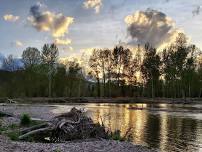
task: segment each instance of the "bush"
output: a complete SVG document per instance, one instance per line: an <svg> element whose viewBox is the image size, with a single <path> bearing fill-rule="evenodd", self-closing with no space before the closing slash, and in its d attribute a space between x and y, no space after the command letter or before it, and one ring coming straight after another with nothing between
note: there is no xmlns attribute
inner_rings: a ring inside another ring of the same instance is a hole
<svg viewBox="0 0 202 152"><path fill-rule="evenodd" d="M28 114L24 114L21 116L21 120L20 124L24 126L27 126L31 124L31 119L29 115Z"/></svg>

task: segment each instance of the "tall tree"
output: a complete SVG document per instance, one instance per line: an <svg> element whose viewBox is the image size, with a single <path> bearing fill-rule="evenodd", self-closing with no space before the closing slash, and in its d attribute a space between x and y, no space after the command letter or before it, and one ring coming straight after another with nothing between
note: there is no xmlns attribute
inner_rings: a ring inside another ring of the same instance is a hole
<svg viewBox="0 0 202 152"><path fill-rule="evenodd" d="M79 95L76 95L80 97L81 92L80 94L81 88L80 90L81 82L82 78L83 80L82 69L79 64L76 60L73 61L69 61L67 64L68 68L67 66L67 76L70 81L69 84L69 96L71 97L73 93L73 91ZM75 87L74 85L75 83Z"/></svg>
<svg viewBox="0 0 202 152"><path fill-rule="evenodd" d="M101 66L99 60L99 55L100 51L96 49L94 49L90 57L89 62L89 66L91 69L90 73L89 74L94 77L96 78L97 82L97 96L99 97L101 96L100 85L100 78L101 68L100 68Z"/></svg>
<svg viewBox="0 0 202 152"><path fill-rule="evenodd" d="M112 52L112 51L108 49L104 49L103 54L104 52L104 58L105 64L104 69L105 67L105 73L107 74L103 75L106 77L108 86L108 95L110 98L111 94L111 82L113 67ZM106 92L106 89L105 90Z"/></svg>
<svg viewBox="0 0 202 152"><path fill-rule="evenodd" d="M22 54L22 60L26 68L27 67L31 67L40 63L41 57L40 52L37 48L31 47L29 47L25 49Z"/></svg>
<svg viewBox="0 0 202 152"><path fill-rule="evenodd" d="M185 78L189 83L191 80L191 76L193 73L195 69L194 65L194 56L193 56L196 49L196 47L192 45L187 45L187 39L185 35L181 33L180 33L176 39L175 43L168 47L163 53L163 63L165 79L168 85L170 82L172 90L171 94L172 94L174 98L179 97L185 97L186 88L187 84L186 85ZM189 86L189 91L191 88L189 84ZM190 95L190 90L189 93Z"/></svg>
<svg viewBox="0 0 202 152"><path fill-rule="evenodd" d="M145 47L145 57L143 61L143 63L141 67L141 71L145 80L146 80L147 84L150 84L151 88L151 95L153 99L155 96L155 89L157 86L158 80L159 82L160 71L160 67L161 63L160 56L156 53L156 49L151 47L149 44L146 44Z"/></svg>
<svg viewBox="0 0 202 152"><path fill-rule="evenodd" d="M43 46L42 53L42 62L46 65L47 65L49 70L48 74L49 84L48 91L49 89L48 93L50 98L52 95L52 79L55 71L55 67L59 54L59 52L57 46L54 44L46 44Z"/></svg>
<svg viewBox="0 0 202 152"><path fill-rule="evenodd" d="M114 73L116 76L117 82L119 87L120 85L121 79L124 80L125 73L124 75L124 73L129 65L132 58L132 52L127 48L122 47L124 46L116 46L113 50L112 54L113 56L113 67Z"/></svg>

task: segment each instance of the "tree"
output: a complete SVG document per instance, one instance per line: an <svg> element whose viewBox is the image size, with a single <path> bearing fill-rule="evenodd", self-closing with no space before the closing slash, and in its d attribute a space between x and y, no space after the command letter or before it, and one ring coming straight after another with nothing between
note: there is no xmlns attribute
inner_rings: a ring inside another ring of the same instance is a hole
<svg viewBox="0 0 202 152"><path fill-rule="evenodd" d="M124 46L117 46L113 49L112 53L113 65L113 75L114 75L117 82L117 85L120 86L121 86L122 90L122 95L124 96L125 92L124 94L124 88L123 88L126 81L126 79L125 78L128 67L130 64L132 57L132 52L127 48L122 47Z"/></svg>
<svg viewBox="0 0 202 152"><path fill-rule="evenodd" d="M46 44L43 46L42 53L42 62L46 65L47 65L49 70L48 74L49 84L48 91L49 89L48 93L49 91L49 97L53 96L52 95L52 78L54 74L55 70L55 65L56 65L59 54L59 52L57 46L54 44Z"/></svg>
<svg viewBox="0 0 202 152"><path fill-rule="evenodd" d="M153 99L155 96L155 88L157 87L157 83L159 79L160 73L160 67L161 63L160 56L156 53L156 49L151 47L149 44L146 44L145 47L145 57L142 64L141 69L141 71L145 80L146 80L147 84L151 84L151 95Z"/></svg>
<svg viewBox="0 0 202 152"><path fill-rule="evenodd" d="M25 51L24 49L22 56L22 60L26 68L31 67L40 63L41 59L40 52L37 48L32 47L28 47L28 49L27 47Z"/></svg>
<svg viewBox="0 0 202 152"><path fill-rule="evenodd" d="M189 86L188 88L189 96L191 95L191 85L190 83L194 73L195 69L194 56L194 52L196 51L196 47L193 45L187 45L187 39L185 35L181 33L180 33L176 39L175 43L168 47L163 53L163 70L167 84L171 83L171 86L172 94L174 98L183 96L184 98L186 95L186 86ZM188 81L188 85L187 84Z"/></svg>
<svg viewBox="0 0 202 152"><path fill-rule="evenodd" d="M138 71L138 60L135 58L133 58L130 62L130 63L127 68L125 73L126 75L127 84L128 84L130 88L131 96L132 96L134 95L132 89L133 91L133 89L135 86L137 82L136 72Z"/></svg>
<svg viewBox="0 0 202 152"><path fill-rule="evenodd" d="M63 65L58 65L57 68L56 73L54 77L54 93L56 94L57 98L58 96L61 97L65 96L65 90L67 77L66 72L66 67Z"/></svg>
<svg viewBox="0 0 202 152"><path fill-rule="evenodd" d="M105 76L106 77L108 86L108 95L110 98L111 94L111 82L113 67L112 52L112 51L108 49L104 49L106 50L103 50L104 55L105 67L104 65L105 70L105 74L103 76L105 80ZM106 90L107 89L104 89L105 93L106 96ZM104 87L106 88L105 86L105 85L104 83ZM105 83L105 81L103 82Z"/></svg>
<svg viewBox="0 0 202 152"><path fill-rule="evenodd" d="M67 76L70 81L69 82L69 96L71 97L73 93L73 91L80 96L80 92L81 80L83 79L82 70L82 69L79 64L76 60L72 61L69 61L67 64L68 68L67 66ZM75 88L74 86L75 83Z"/></svg>
<svg viewBox="0 0 202 152"><path fill-rule="evenodd" d="M89 62L89 67L91 68L91 72L90 70L89 75L91 75L91 76L96 78L97 82L97 96L99 97L101 96L100 89L100 77L101 69L100 62L98 62L99 60L99 50L94 49L90 57Z"/></svg>

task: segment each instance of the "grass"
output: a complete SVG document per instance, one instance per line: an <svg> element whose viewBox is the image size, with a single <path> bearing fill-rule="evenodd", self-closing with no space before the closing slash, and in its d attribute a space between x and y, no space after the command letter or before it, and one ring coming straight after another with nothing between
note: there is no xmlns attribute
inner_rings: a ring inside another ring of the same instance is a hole
<svg viewBox="0 0 202 152"><path fill-rule="evenodd" d="M15 131L10 131L5 134L12 140L17 141L18 141L19 133L19 131L17 130L13 130Z"/></svg>
<svg viewBox="0 0 202 152"><path fill-rule="evenodd" d="M55 150L53 151L55 152L62 152L58 149L57 149Z"/></svg>
<svg viewBox="0 0 202 152"><path fill-rule="evenodd" d="M121 141L132 141L132 131L130 127L123 136L122 134L121 136L121 131L119 130L115 130L114 132L110 132L109 135L108 133L109 139Z"/></svg>
<svg viewBox="0 0 202 152"><path fill-rule="evenodd" d="M20 119L20 124L23 126L29 126L30 125L32 120L31 121L31 117L27 114L23 114Z"/></svg>
<svg viewBox="0 0 202 152"><path fill-rule="evenodd" d="M6 127L7 126L0 126L0 133L1 135L5 135L9 137L11 140L16 140L14 141L18 140L19 134L19 125L15 124L12 124Z"/></svg>
<svg viewBox="0 0 202 152"><path fill-rule="evenodd" d="M11 124L8 126L2 126L2 124L0 124L0 135L4 135L8 137L12 140L16 141L20 140L18 138L20 135L20 129L27 127L29 127L39 124L43 123L43 121L33 120L31 120L31 117L27 114L23 114L21 117L21 119L20 124L14 124L16 123ZM32 139L28 139L31 140L32 142Z"/></svg>

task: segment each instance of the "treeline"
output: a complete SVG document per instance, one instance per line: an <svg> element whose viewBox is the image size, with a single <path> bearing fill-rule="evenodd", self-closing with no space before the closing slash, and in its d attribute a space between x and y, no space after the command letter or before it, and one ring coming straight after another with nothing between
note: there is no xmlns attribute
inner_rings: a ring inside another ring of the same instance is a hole
<svg viewBox="0 0 202 152"><path fill-rule="evenodd" d="M56 97L71 96L69 97L78 96L90 96L91 88L88 88L89 82L85 79L80 66L78 62L72 61L67 62L69 63L64 64L60 64L58 61L59 52L57 46L54 44L48 45L50 44L45 44L40 52L37 48L29 47L23 51L22 56L22 62L24 63L24 67L20 69L21 68L16 68L16 64L14 63L14 59L12 55L11 55L4 59L2 66L2 69L8 69L0 71L0 96L5 97L48 97L46 96L52 97Z"/></svg>
<svg viewBox="0 0 202 152"><path fill-rule="evenodd" d="M184 34L180 33L173 44L163 50L158 50L147 43L142 48L139 44L133 53L129 48L118 45L113 49L94 49L89 59L87 67L83 68L81 66L76 60L66 62L66 64L58 62L58 47L54 44L45 44L40 52L37 48L30 48L30 47L23 51L22 60L24 64L24 68L19 70L13 70L12 63L13 58L10 55L3 63L3 67L7 67L8 71L0 71L0 96L19 97L23 96L34 97L40 96L61 97L80 97L84 96L101 97L127 97L165 97L174 98L197 97L202 97L202 64L199 59L200 55L200 52L196 46L188 44L186 36Z"/></svg>

